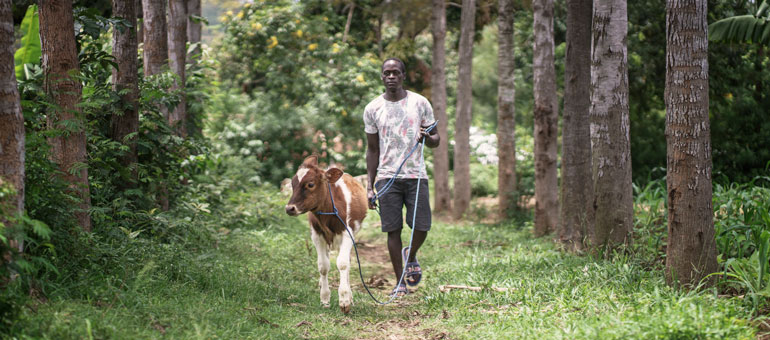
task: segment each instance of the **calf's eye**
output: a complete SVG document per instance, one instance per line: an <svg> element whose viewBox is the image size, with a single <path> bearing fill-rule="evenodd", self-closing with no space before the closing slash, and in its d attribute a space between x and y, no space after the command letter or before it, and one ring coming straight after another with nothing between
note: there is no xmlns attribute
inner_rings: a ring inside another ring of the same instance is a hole
<svg viewBox="0 0 770 340"><path fill-rule="evenodd" d="M307 186L308 189L312 189L314 187L314 183L308 183Z"/></svg>

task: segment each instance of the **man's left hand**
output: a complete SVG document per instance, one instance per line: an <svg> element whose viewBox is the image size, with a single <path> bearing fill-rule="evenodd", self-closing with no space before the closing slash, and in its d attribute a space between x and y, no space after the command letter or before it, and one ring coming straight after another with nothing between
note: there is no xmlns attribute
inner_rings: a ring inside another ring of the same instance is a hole
<svg viewBox="0 0 770 340"><path fill-rule="evenodd" d="M420 131L420 132L418 135L418 142L422 142L423 140L423 138L429 139L432 133L427 131L427 130L430 126L430 123L429 125L421 126Z"/></svg>

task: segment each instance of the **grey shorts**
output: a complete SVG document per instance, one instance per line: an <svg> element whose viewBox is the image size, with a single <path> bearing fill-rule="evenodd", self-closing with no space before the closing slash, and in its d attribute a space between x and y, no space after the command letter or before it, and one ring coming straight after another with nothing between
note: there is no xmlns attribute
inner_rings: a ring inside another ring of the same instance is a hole
<svg viewBox="0 0 770 340"><path fill-rule="evenodd" d="M380 213L382 228L382 232L386 232L397 231L403 228L403 207L406 206L406 217L407 225L421 231L428 231L431 227L431 210L429 200L429 179L420 179L420 186L415 226L411 226L414 216L415 199L418 179L396 179L391 187L379 199ZM375 187L379 189L384 187L389 179L382 179L377 181Z"/></svg>

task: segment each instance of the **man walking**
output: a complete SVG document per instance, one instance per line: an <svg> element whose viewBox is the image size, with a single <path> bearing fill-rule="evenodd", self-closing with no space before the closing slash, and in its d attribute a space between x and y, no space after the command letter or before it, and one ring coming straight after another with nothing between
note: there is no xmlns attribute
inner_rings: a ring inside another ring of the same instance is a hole
<svg viewBox="0 0 770 340"><path fill-rule="evenodd" d="M367 105L364 112L364 120L367 143L366 161L369 181L367 191L370 209L374 209L377 203L373 201L375 196L374 189L381 190L390 179L394 179L392 186L379 197L382 231L388 233L388 248L397 283L403 270L402 258L407 258L405 283L414 287L421 281L422 271L416 257L417 252L425 240L431 227L431 217L427 171L421 161L419 152L414 152L406 162L404 158L417 141L421 141L425 136L425 145L431 148L437 147L441 141L436 129L426 132L427 128L435 122L432 107L426 98L416 93L404 89L405 64L398 58L388 58L383 64L381 77L386 91ZM401 233L403 225L402 209L405 205L407 209L407 224L415 230L412 248L406 247L402 249ZM401 297L408 293L407 286L403 283L394 288L394 293ZM412 226L418 178L420 183L415 224ZM395 173L403 161L401 172Z"/></svg>

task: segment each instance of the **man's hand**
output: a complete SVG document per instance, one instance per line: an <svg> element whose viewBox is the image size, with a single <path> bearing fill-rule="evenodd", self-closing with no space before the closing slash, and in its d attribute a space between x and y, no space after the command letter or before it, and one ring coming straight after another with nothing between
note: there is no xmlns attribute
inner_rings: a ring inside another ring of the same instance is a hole
<svg viewBox="0 0 770 340"><path fill-rule="evenodd" d="M429 132L426 131L432 124L422 125L420 129L420 133L418 135L418 143L423 141L424 137L425 146L430 148L434 148L438 146L440 142L440 138L437 132L437 128L435 128Z"/></svg>
<svg viewBox="0 0 770 340"><path fill-rule="evenodd" d="M417 138L419 143L423 141L423 138L430 139L430 137L431 133L427 132L427 128L431 127L430 126L430 123L429 125L423 126L421 126L420 131Z"/></svg>
<svg viewBox="0 0 770 340"><path fill-rule="evenodd" d="M376 201L374 201L375 195L374 191L370 188L368 189L367 190L367 201L369 209L373 209L372 210L376 208Z"/></svg>

